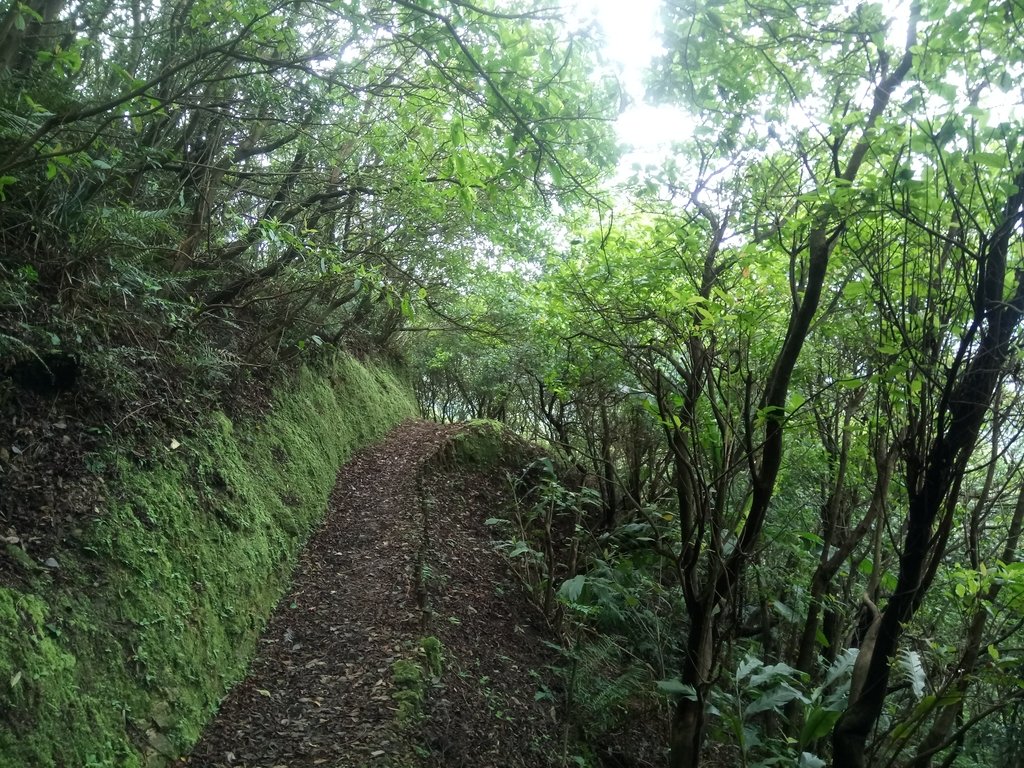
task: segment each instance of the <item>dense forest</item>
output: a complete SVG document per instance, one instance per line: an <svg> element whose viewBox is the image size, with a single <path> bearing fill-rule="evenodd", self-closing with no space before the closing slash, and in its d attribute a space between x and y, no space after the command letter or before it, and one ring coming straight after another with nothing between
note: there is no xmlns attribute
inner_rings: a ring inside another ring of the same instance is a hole
<svg viewBox="0 0 1024 768"><path fill-rule="evenodd" d="M912 0L905 4L711 0L663 0L660 42L646 76L646 101L685 109L693 125L661 162L621 170L614 121L629 102L594 24L571 23L555 2L471 0L9 0L0 12L0 403L4 415L0 519L9 540L63 541L75 509L101 492L99 447L114 445L144 463L215 408L258 413L272 381L337 349L389 360L412 382L423 414L443 422L488 418L551 450L513 516L488 523L566 645L566 691L581 740L646 727L664 736L658 747L672 768L706 765L942 768L1021 764L1024 759L1024 566L1017 560L1024 517L1021 368L1024 293L1024 9L1018 1ZM56 401L74 413L55 438L21 449Z"/></svg>

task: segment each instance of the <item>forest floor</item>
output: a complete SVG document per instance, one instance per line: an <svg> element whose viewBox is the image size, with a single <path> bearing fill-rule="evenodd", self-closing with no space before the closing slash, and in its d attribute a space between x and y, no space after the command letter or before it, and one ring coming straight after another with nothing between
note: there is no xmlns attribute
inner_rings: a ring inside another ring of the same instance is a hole
<svg viewBox="0 0 1024 768"><path fill-rule="evenodd" d="M362 451L341 469L323 526L310 538L295 572L293 584L269 621L246 679L234 688L186 762L194 768L403 768L407 766L502 768L564 764L563 732L555 706L557 653L546 642L555 638L494 546L484 522L508 502L509 485L502 471L492 466L478 471L444 461L445 449L460 427L412 421L396 429L381 443Z"/></svg>

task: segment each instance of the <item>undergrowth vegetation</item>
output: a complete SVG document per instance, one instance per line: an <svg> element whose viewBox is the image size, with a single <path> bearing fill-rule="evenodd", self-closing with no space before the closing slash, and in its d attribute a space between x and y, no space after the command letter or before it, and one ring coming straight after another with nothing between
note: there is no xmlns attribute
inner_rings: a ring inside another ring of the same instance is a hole
<svg viewBox="0 0 1024 768"><path fill-rule="evenodd" d="M592 524L599 514L600 493L580 483L581 477L564 463L541 457L518 476L510 476L515 502L504 515L488 519L498 550L504 553L561 639L557 647L563 661L556 668L564 687L560 701L567 731L580 765L608 765L619 759L661 764L672 705L681 698L692 699L696 691L674 674L686 649L679 641L689 624L671 556L657 548L679 533L670 504L641 509L634 520L603 531ZM798 765L802 768L821 768L823 743L848 704L859 648L838 649L819 679L778 659L764 659L762 645L751 637L763 631L753 623L754 630L743 629L723 647L724 668L735 670L720 680L708 705L708 733L714 760L722 764L757 767ZM898 685L910 694L914 714L905 724L887 721L899 738L943 701L941 692L931 694L922 657L915 651L904 651L895 663Z"/></svg>
<svg viewBox="0 0 1024 768"><path fill-rule="evenodd" d="M660 760L666 700L663 680L672 660L672 644L684 618L657 556L644 546L650 532L648 524L633 524L597 534L589 528L601 496L550 458L540 458L517 477L511 477L515 502L505 515L488 519L499 550L507 556L540 610L561 638L559 674L564 685L561 706L571 740L583 764L602 765L617 758Z"/></svg>

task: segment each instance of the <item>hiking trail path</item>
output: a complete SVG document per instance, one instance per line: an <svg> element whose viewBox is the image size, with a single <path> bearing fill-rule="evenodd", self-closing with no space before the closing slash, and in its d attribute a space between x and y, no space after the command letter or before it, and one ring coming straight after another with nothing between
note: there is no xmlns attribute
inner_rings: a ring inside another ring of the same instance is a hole
<svg viewBox="0 0 1024 768"><path fill-rule="evenodd" d="M246 678L234 687L184 764L196 768L405 768L412 766L495 768L550 765L564 737L546 684L555 685L550 667L559 657L545 641L555 639L501 555L495 551L485 519L495 515L507 501L509 485L503 470L445 466L446 448L463 427L415 420L397 427L381 442L357 453L341 469L322 525L310 537L299 558L291 586L267 623ZM399 715L394 663L422 659L422 638L439 638L443 668L440 675L427 675L422 713L403 719Z"/></svg>

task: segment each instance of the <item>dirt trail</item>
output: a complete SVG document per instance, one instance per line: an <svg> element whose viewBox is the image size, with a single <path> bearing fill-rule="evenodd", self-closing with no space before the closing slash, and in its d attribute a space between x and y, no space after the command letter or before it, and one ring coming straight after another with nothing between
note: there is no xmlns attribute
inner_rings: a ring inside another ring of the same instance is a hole
<svg viewBox="0 0 1024 768"><path fill-rule="evenodd" d="M545 631L500 557L492 550L483 521L507 488L502 470L446 472L435 460L428 471L420 472L460 428L415 421L399 427L381 443L360 453L341 470L323 527L312 536L298 563L292 589L282 600L266 628L247 678L232 691L186 763L194 768L339 768L427 766L543 766L559 741L552 704L534 698L552 654L544 645ZM427 634L441 639L445 672L430 682L422 717L399 723L392 666L398 660L415 659L420 640Z"/></svg>

